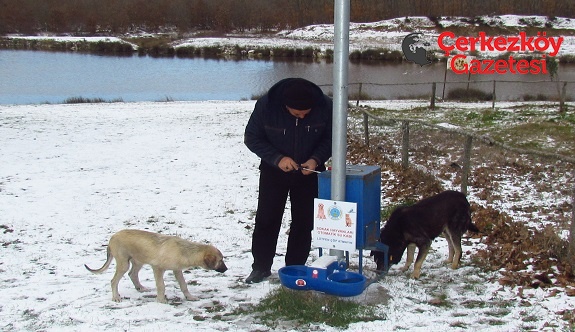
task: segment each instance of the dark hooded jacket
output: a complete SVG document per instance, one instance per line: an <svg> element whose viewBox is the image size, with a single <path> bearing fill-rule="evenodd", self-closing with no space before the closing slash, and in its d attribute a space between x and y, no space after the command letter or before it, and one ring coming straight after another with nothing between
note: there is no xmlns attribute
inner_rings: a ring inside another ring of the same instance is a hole
<svg viewBox="0 0 575 332"><path fill-rule="evenodd" d="M324 163L331 157L332 141L332 100L322 92L320 88L314 84L315 104L303 120L291 115L282 101L282 95L285 84L293 78L288 78L278 82L263 96L257 102L245 130L244 142L246 146L266 163L277 168L280 161L284 156L292 158L296 163L301 164L313 158L317 163L319 172L325 169Z"/></svg>

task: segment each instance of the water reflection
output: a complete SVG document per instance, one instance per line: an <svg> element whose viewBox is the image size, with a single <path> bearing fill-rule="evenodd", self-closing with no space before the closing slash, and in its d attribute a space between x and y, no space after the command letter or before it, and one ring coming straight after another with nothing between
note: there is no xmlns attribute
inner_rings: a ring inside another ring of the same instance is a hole
<svg viewBox="0 0 575 332"><path fill-rule="evenodd" d="M71 97L98 98L109 100L120 98L125 101L192 100L232 100L251 99L261 94L277 81L286 77L303 77L318 83L330 94L333 80L333 63L325 61L288 61L217 59L136 56L128 57L102 56L88 54L1 50L0 55L0 104L59 103ZM445 64L439 63L423 67L412 63L378 63L362 61L349 63L349 92L356 95L362 82L362 93L373 98L393 99L431 95L431 82L438 81L436 96L442 97L444 76L449 81L460 81L464 83L447 85L446 90L467 85L468 76L445 71ZM519 99L522 95L535 92L553 96L557 95L557 85L549 82L548 75L507 75L476 75L469 78L472 87L491 92L493 79L515 81L511 83L497 82L497 99ZM562 65L560 72L560 80L575 81L575 66ZM575 89L567 89L569 94Z"/></svg>

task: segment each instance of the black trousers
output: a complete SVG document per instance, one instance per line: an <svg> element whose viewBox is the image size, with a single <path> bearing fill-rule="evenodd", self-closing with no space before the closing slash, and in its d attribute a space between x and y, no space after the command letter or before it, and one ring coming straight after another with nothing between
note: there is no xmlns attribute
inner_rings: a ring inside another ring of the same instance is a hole
<svg viewBox="0 0 575 332"><path fill-rule="evenodd" d="M272 265L276 250L278 237L288 195L290 196L292 221L291 222L285 259L285 265L304 265L308 258L311 246L313 223L314 198L318 197L318 183L317 174L304 175L299 172L286 173L262 162L260 171L258 205L255 220L255 226L252 239L252 253L254 260L252 267L255 270L270 270Z"/></svg>

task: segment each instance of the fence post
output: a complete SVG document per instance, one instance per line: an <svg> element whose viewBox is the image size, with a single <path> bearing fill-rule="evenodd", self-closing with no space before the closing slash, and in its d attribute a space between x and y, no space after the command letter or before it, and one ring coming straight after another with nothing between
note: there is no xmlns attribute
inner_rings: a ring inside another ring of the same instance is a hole
<svg viewBox="0 0 575 332"><path fill-rule="evenodd" d="M407 169L409 165L409 121L402 121L402 165L403 169Z"/></svg>
<svg viewBox="0 0 575 332"><path fill-rule="evenodd" d="M432 110L433 109L435 108L435 104L436 86L436 82L433 82L432 85L431 102L430 106Z"/></svg>
<svg viewBox="0 0 575 332"><path fill-rule="evenodd" d="M468 178L470 171L470 163L471 155L472 141L473 139L471 135L468 135L465 142L464 151L463 166L461 178L461 192L467 196Z"/></svg>
<svg viewBox="0 0 575 332"><path fill-rule="evenodd" d="M575 273L575 185L573 186L572 195L572 218L570 227L569 240L569 244L568 242L569 249L568 251L570 259L570 263L572 267L572 273Z"/></svg>
<svg viewBox="0 0 575 332"><path fill-rule="evenodd" d="M560 100L560 107L559 111L562 112L566 111L565 105L566 93L566 88L567 82L564 82L561 93Z"/></svg>
<svg viewBox="0 0 575 332"><path fill-rule="evenodd" d="M370 144L369 139L369 126L368 122L369 118L367 114L367 113L364 112L363 115L364 134L365 143L368 148Z"/></svg>
<svg viewBox="0 0 575 332"><path fill-rule="evenodd" d="M495 107L496 97L496 82L497 81L493 80L492 98L492 109L496 108Z"/></svg>
<svg viewBox="0 0 575 332"><path fill-rule="evenodd" d="M449 63L450 61L448 57L446 60L446 65L444 73L443 89L442 94L442 102L446 101L445 100L446 81L446 80Z"/></svg>
<svg viewBox="0 0 575 332"><path fill-rule="evenodd" d="M357 99L358 98L356 103L356 107L360 106L359 105L360 100L362 91L362 83L359 83L359 88L358 95Z"/></svg>

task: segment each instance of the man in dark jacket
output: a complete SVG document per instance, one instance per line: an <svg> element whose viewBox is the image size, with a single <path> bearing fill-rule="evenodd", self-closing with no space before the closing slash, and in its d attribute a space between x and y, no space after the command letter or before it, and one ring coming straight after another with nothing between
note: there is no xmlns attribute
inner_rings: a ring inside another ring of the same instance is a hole
<svg viewBox="0 0 575 332"><path fill-rule="evenodd" d="M252 253L254 260L251 274L246 278L245 283L257 283L271 275L271 269L288 194L290 198L292 218L285 259L285 265L304 265L309 255L313 226L313 202L318 194L317 172L325 170L324 164L331 156L332 134L332 101L315 83L299 78L288 78L278 82L263 96L257 102L245 130L244 142L249 149L261 158L258 205L252 241Z"/></svg>

